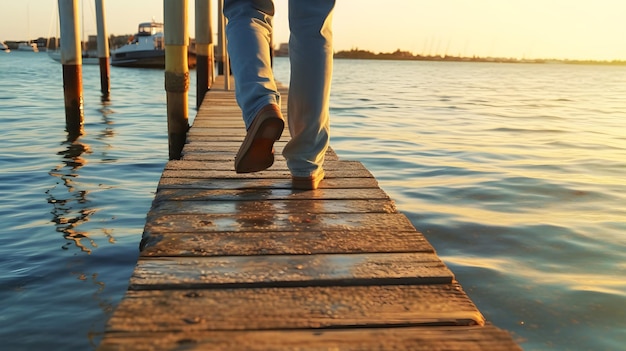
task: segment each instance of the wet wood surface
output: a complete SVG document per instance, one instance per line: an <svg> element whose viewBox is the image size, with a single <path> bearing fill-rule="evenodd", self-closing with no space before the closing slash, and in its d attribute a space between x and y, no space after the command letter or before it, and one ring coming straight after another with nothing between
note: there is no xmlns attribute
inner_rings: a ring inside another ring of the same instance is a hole
<svg viewBox="0 0 626 351"><path fill-rule="evenodd" d="M168 162L159 183L152 208L147 215L139 259L129 283L128 291L110 319L98 350L521 350L509 334L486 321L427 240L396 207L368 170L359 162L340 159L331 148L327 151L326 178L316 191L291 190L290 175L281 152L289 137L287 129L276 146L276 162L269 170L252 174L235 174L234 157L246 132L232 92L215 88L208 92L189 132L182 159ZM286 116L287 92L283 91L283 112Z"/></svg>

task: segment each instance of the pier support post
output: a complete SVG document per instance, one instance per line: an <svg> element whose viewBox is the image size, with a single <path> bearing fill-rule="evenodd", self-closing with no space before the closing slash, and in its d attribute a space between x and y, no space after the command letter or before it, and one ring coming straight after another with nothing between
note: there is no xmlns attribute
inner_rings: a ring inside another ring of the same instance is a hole
<svg viewBox="0 0 626 351"><path fill-rule="evenodd" d="M96 5L97 33L97 47L99 60L101 84L101 91L103 96L103 100L108 100L110 93L110 70L109 59L110 53L109 49L108 34L106 28L106 19L104 5L104 0L96 0Z"/></svg>
<svg viewBox="0 0 626 351"><path fill-rule="evenodd" d="M195 27L196 49L196 78L197 82L196 101L196 107L199 108L203 100L206 93L210 88L213 82L214 70L213 72L214 58L212 36L212 25L211 21L212 17L211 4L211 0L195 0Z"/></svg>
<svg viewBox="0 0 626 351"><path fill-rule="evenodd" d="M73 137L77 137L83 133L84 114L83 110L82 69L82 59L78 13L78 7L77 0L58 0L58 6L60 22L61 46L61 61L63 68L63 82L67 132Z"/></svg>
<svg viewBox="0 0 626 351"><path fill-rule="evenodd" d="M227 39L225 31L226 25L227 20L223 14L223 6L224 0L218 0L219 24L219 29L218 42L220 46L222 74L224 75L224 90L230 90L230 70L229 59L227 49Z"/></svg>
<svg viewBox="0 0 626 351"><path fill-rule="evenodd" d="M164 0L165 78L165 87L167 98L167 111L169 154L169 159L179 159L186 140L186 134L189 128L188 119L188 101L189 79L188 54L188 43L189 39L187 27L188 0Z"/></svg>

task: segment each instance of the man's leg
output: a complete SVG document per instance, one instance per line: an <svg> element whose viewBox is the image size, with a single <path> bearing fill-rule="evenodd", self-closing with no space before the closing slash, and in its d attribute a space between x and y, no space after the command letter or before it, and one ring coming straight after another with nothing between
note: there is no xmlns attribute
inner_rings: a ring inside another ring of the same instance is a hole
<svg viewBox="0 0 626 351"><path fill-rule="evenodd" d="M271 65L270 44L272 29L272 20L274 13L274 5L272 0L224 0L224 14L228 20L226 31L228 42L228 47L235 84L237 102L242 110L246 128L249 129L255 116L265 105L272 104L280 105L280 99L274 79Z"/></svg>
<svg viewBox="0 0 626 351"><path fill-rule="evenodd" d="M288 107L288 123L292 138L285 148L283 154L286 158L288 166L294 179L294 187L298 187L295 178L309 178L319 176L323 177L323 168L324 156L329 144L329 103L333 56L332 41L332 12L336 0L289 0L289 20L291 33L289 44L289 54L291 66L291 72Z"/></svg>
<svg viewBox="0 0 626 351"><path fill-rule="evenodd" d="M231 60L231 65L235 81L236 97L243 114L243 118L247 129L247 134L235 158L235 169L237 173L245 173L261 171L271 166L274 161L274 142L280 138L284 127L284 121L280 109L280 99L274 79L271 65L270 44L272 29L272 17L274 13L274 6L272 0L225 0L224 7L224 14L228 20L226 31L228 39L228 49Z"/></svg>

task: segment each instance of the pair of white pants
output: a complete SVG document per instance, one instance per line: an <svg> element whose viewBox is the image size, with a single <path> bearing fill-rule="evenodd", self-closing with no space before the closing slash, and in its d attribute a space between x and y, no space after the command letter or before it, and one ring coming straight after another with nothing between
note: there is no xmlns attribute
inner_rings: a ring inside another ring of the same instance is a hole
<svg viewBox="0 0 626 351"><path fill-rule="evenodd" d="M315 175L322 170L325 153L329 144L329 102L333 60L332 37L332 13L336 0L290 0L288 5L290 34L289 43L289 55L291 70L287 121L292 138L285 147L283 153L292 176L303 177ZM280 105L280 98L272 72L270 51L274 5L272 0L224 0L224 14L228 20L226 30L232 72L234 76L237 101L242 111L246 128L250 127L255 116L265 106L272 103Z"/></svg>

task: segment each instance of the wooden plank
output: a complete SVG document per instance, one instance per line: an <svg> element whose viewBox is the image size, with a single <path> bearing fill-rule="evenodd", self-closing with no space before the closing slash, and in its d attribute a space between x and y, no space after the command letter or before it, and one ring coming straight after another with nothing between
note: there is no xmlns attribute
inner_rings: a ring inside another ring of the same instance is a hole
<svg viewBox="0 0 626 351"><path fill-rule="evenodd" d="M171 170L176 171L192 170L197 171L204 171L208 169L213 170L226 170L234 172L234 168L231 164L221 161L213 162L181 160L172 160L167 163L164 169L167 171ZM349 171L357 173L365 173L371 176L371 173L364 167L362 163L353 161L329 161L324 164L325 171L349 170ZM273 169L287 170L286 162L282 158L276 160L272 168Z"/></svg>
<svg viewBox="0 0 626 351"><path fill-rule="evenodd" d="M184 148L185 156L189 153L210 152L237 152L241 143L236 146L230 145L230 142L224 141L225 142L203 141L196 141L193 143L185 144ZM282 142L278 141L274 145L276 155L281 155L286 144L286 142Z"/></svg>
<svg viewBox="0 0 626 351"><path fill-rule="evenodd" d="M143 235L141 255L147 257L218 256L287 255L331 254L342 253L369 253L434 252L433 248L421 233L413 232L382 232L370 231L364 228L361 232L342 232L338 231L324 232L309 231L297 232L242 232L196 233L180 233L172 232L157 234Z"/></svg>
<svg viewBox="0 0 626 351"><path fill-rule="evenodd" d="M215 111L211 113L203 115L198 115L194 121L193 129L198 128L197 132L204 134L218 134L211 131L222 129L231 129L237 133L245 135L246 131L243 121L236 113L228 112L229 108L225 108L221 111Z"/></svg>
<svg viewBox="0 0 626 351"><path fill-rule="evenodd" d="M152 289L238 287L260 287L324 286L416 284L442 284L451 283L454 278L452 273L434 253L368 253L361 254L274 255L254 256L186 257L160 257L150 258L144 257L140 259L130 280L130 287L135 290Z"/></svg>
<svg viewBox="0 0 626 351"><path fill-rule="evenodd" d="M301 191L290 189L272 189L276 182L274 178L264 179L260 178L255 180L257 186L252 189L226 189L222 190L216 189L159 189L155 197L155 201L219 201L256 200L260 201L277 200L363 200L369 199L376 200L384 200L389 199L388 195L379 188L357 189L327 189L321 188L314 191ZM315 203L309 205L314 208L320 206Z"/></svg>
<svg viewBox="0 0 626 351"><path fill-rule="evenodd" d="M184 153L184 159L186 160L203 161L207 160L211 161L218 161L218 160L234 162L235 154L228 152L221 152L217 153L213 152L190 152L188 153ZM335 160L339 160L339 158L336 154L327 152L325 157L327 161ZM276 159L279 160L281 156L277 155Z"/></svg>
<svg viewBox="0 0 626 351"><path fill-rule="evenodd" d="M194 132L194 134L190 134L188 141L190 142L194 139L203 139L207 142L216 141L237 141L241 142L246 135L246 131L243 126L239 127L214 126L208 125L204 127L202 132ZM216 139L213 138L223 138L226 137L228 138L224 140Z"/></svg>
<svg viewBox="0 0 626 351"><path fill-rule="evenodd" d="M400 285L382 286L270 288L190 290L157 290L129 291L109 321L107 332L163 332L186 331L262 330L320 328L443 325L484 325L485 321L472 302L463 292L458 284L432 286L406 286Z"/></svg>
<svg viewBox="0 0 626 351"><path fill-rule="evenodd" d="M192 178L197 178L201 173L197 172L216 171L227 171L231 173L235 173L234 166L234 162L226 162L231 159L226 160L208 161L171 161L167 163L164 169L163 177L172 177L177 178L181 177ZM370 172L359 162L335 161L329 161L325 163L325 171L331 175L328 177L337 177L338 174L350 174L351 178L358 177L368 177L373 178ZM275 161L273 166L265 172L271 172L280 171L288 175L288 168L285 160L281 158ZM178 172L173 175L167 172ZM243 174L238 175L243 176Z"/></svg>
<svg viewBox="0 0 626 351"><path fill-rule="evenodd" d="M387 327L363 329L268 330L240 331L195 331L150 333L146 332L120 333L113 334L103 341L99 350L104 351L144 351L187 350L191 351L220 350L228 351L237 350L262 351L273 350L325 350L348 351L376 350L419 351L522 351L521 347L513 343L509 334L491 325L481 326L403 327L391 328Z"/></svg>
<svg viewBox="0 0 626 351"><path fill-rule="evenodd" d="M253 173L244 173L238 174L233 171L224 169L220 170L214 170L208 169L203 171L201 170L165 170L163 173L163 177L170 178L186 178L207 179L211 178L228 179L251 179L274 178L282 178L291 179L291 173L285 169L281 169L269 168L271 169ZM361 171L357 170L347 169L327 170L325 179L338 178L372 178L371 173L365 170Z"/></svg>
<svg viewBox="0 0 626 351"><path fill-rule="evenodd" d="M203 139L203 140L207 141L218 142L237 142L241 143L242 140L246 133L220 133L223 131L220 129L206 128L204 129L209 129L214 131L212 133L208 133L201 134ZM187 142L192 142L199 134L195 133L193 134L188 134Z"/></svg>
<svg viewBox="0 0 626 351"><path fill-rule="evenodd" d="M221 162L228 161L233 161L238 148L229 148L224 147L220 148L206 148L206 155L201 154L198 150L190 150L182 160L177 162L219 161ZM332 161L333 162L339 161L339 157L332 151L326 151L325 158L328 163L327 167L333 167ZM275 164L286 164L286 160L279 152L275 154ZM222 157L215 159L215 155L230 155L230 157ZM174 164L177 164L173 161L170 161ZM219 144L221 141L214 143ZM230 141L222 141L225 143ZM227 166L228 162L225 163Z"/></svg>
<svg viewBox="0 0 626 351"><path fill-rule="evenodd" d="M342 214L290 213L274 213L270 211L255 212L244 206L249 202L241 202L234 214L199 214L183 215L170 214L166 215L156 214L148 214L148 222L145 227L145 232L149 234L175 231L183 233L230 232L246 231L251 232L264 232L287 231L291 232L308 231L340 231L345 233L352 232L360 232L364 229L386 232L409 231L415 229L409 220L403 214L359 213ZM311 209L315 208L316 204L311 202ZM267 205L271 208L271 201Z"/></svg>
<svg viewBox="0 0 626 351"><path fill-rule="evenodd" d="M202 152L190 149L188 153L183 151L184 155L183 160L188 161L229 161L233 162L235 154L238 149L217 151L215 150L206 150ZM224 142L236 141L241 142L244 136L231 136L219 135L214 138L212 142L217 142L226 141ZM337 161L340 159L330 147L325 154L325 161ZM276 162L285 162L284 159L280 153L275 153Z"/></svg>
<svg viewBox="0 0 626 351"><path fill-rule="evenodd" d="M191 172L186 176L180 173L181 177L170 177L170 172L167 177L161 177L157 189L259 189L263 187L275 189L292 189L291 179L284 174L280 174L275 178L259 178L248 177L246 178L232 178L228 179L216 178L203 178L196 172ZM320 189L331 189L378 188L378 182L373 178L336 178L326 178L320 185Z"/></svg>
<svg viewBox="0 0 626 351"><path fill-rule="evenodd" d="M242 204L243 200L229 201L156 201L150 211L150 215L185 214L231 214L236 213L239 207L244 207L249 209L254 212L263 211L271 209L273 213L313 213L317 214L326 213L392 213L397 212L394 202L388 199L356 200L347 199L349 200L316 200L320 202L316 206L312 206L309 200L295 200L273 201L269 204L265 202L255 200L247 201L247 204Z"/></svg>

